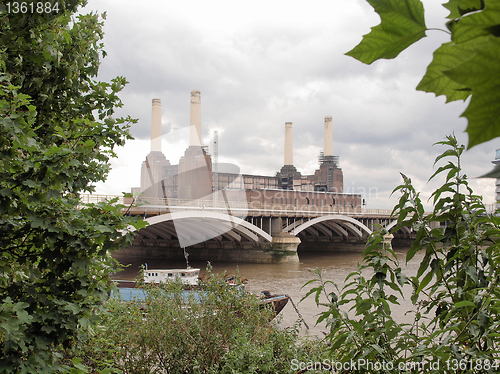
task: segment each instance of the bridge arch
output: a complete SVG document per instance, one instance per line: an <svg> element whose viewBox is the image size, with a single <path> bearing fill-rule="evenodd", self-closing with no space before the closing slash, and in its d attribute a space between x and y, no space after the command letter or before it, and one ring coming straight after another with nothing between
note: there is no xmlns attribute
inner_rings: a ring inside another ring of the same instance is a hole
<svg viewBox="0 0 500 374"><path fill-rule="evenodd" d="M409 227L405 226L401 226L400 229L406 237L411 237L412 231ZM395 227L398 222L397 220L394 220L386 226L385 227L386 230L389 231L393 228Z"/></svg>
<svg viewBox="0 0 500 374"><path fill-rule="evenodd" d="M342 215L328 215L326 216L318 217L301 224L295 227L290 228L290 233L295 236L305 230L310 229L315 225L323 223L327 224L328 228L338 233L342 236L347 236L349 231L358 238L362 239L363 235L363 231L369 236L372 232L370 229L362 223L354 218Z"/></svg>
<svg viewBox="0 0 500 374"><path fill-rule="evenodd" d="M395 220L393 221L386 226L385 227L386 230L389 231L398 223L397 220Z"/></svg>
<svg viewBox="0 0 500 374"><path fill-rule="evenodd" d="M185 247L213 239L220 240L216 238L224 237L232 241L240 241L244 238L251 242L258 242L262 240L266 242L272 242L272 236L258 227L247 221L241 218L222 213L205 210L189 210L169 213L151 217L144 220L150 224L144 228L140 229L139 234L146 238L159 238L176 236L180 242L181 246ZM135 232L135 227L130 230Z"/></svg>

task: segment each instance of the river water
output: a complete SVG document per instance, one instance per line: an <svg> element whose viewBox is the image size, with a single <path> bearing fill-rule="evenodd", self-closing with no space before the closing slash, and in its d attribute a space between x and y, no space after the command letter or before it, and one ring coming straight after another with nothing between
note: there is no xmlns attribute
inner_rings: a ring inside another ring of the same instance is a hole
<svg viewBox="0 0 500 374"><path fill-rule="evenodd" d="M304 284L310 280L316 278L314 271L317 268L321 269L323 279L333 281L341 288L345 279L351 272L355 271L362 258L360 253L308 253L299 255L300 262L292 264L273 264L227 263L219 262L211 263L214 273L221 273L225 271L229 274L234 274L237 269L243 279L247 279L246 290L253 293L259 293L264 290L268 290L273 294L287 294L291 297L309 328L302 326L300 334L322 336L322 332L326 331L325 323L315 326L318 313L324 309L317 308L313 295L301 302L300 301L315 284L311 284L303 288ZM140 265L147 263L150 269L184 268L186 264L182 262L168 260L141 258L123 257L115 256L121 264L130 265L123 271L115 276L120 279L133 279L137 276ZM422 255L417 254L407 265L405 262L406 250L395 250L404 274L411 276L416 274ZM299 317L290 301L280 314L281 318L280 325L284 327L293 326ZM407 301L393 310L393 316L397 321L409 323L413 320L404 313L411 308L411 304ZM189 265L202 269L203 275L207 262L193 261ZM407 300L411 295L411 286L405 286L404 291Z"/></svg>

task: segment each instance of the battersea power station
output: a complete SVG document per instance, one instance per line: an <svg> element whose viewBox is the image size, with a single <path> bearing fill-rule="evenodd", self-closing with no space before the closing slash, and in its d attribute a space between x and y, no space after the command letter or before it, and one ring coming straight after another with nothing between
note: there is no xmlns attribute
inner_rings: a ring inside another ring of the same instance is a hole
<svg viewBox="0 0 500 374"><path fill-rule="evenodd" d="M166 159L161 150L161 99L153 99L152 104L151 139L151 151L142 165L141 174L141 188L133 190L146 198L193 200L204 198L208 200L216 198L223 190L230 201L241 201L232 195L230 191L245 191L245 200L249 202L258 201L262 203L291 205L332 206L344 209L358 207L361 203L361 195L343 194L343 174L339 164L339 157L333 155L333 130L332 117L325 117L324 128L324 151L319 158L319 168L313 175L301 175L293 164L293 131L291 122L285 122L284 135L285 150L283 167L273 176L241 174L227 169L235 168L235 166L224 164L215 165L206 147L201 145L201 92L194 89L191 93L190 114L190 143L178 165L173 165Z"/></svg>
<svg viewBox="0 0 500 374"><path fill-rule="evenodd" d="M161 151L161 99L152 99L151 140L151 150L141 167L141 186L131 190L143 209L141 213L150 224L137 233L132 247L125 251L139 256L164 257L175 259L183 258L184 249L189 252L190 259L197 260L257 262L298 261L297 249L309 244L315 250L329 250L347 243L366 243L366 239L373 229L370 223L352 215L357 212L362 212L364 201L360 195L343 193L343 172L339 165L339 157L333 154L333 128L332 117L327 116L324 120L324 148L319 157L318 169L312 175L302 175L295 167L293 161L293 130L291 122L284 122L284 165L272 176L244 174L235 165L218 162L218 136L215 131L211 155L201 141L201 92L195 89L191 92L189 146L177 164L172 164Z"/></svg>

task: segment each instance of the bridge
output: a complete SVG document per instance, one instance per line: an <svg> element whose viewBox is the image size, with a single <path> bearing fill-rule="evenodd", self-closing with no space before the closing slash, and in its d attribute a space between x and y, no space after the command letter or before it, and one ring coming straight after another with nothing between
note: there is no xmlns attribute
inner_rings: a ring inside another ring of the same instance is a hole
<svg viewBox="0 0 500 374"><path fill-rule="evenodd" d="M147 198L134 199L129 197L91 194L82 196L82 204L95 203L117 198L119 204L124 205L124 214L141 215L150 224L137 233L133 246L123 251L124 254L152 257L167 255L174 258L182 258L184 247L188 250L191 259L209 259L215 261L268 262L298 262L297 250L312 251L329 251L362 250L369 235L379 227L385 227L390 230L397 222L390 216L391 210L367 209L363 206L352 207L304 205L235 201L224 199L200 199L194 200ZM409 239L412 235L408 227L402 232L394 233L397 237Z"/></svg>
<svg viewBox="0 0 500 374"><path fill-rule="evenodd" d="M298 261L297 251L357 251L363 249L370 234L378 227L393 228L396 223L389 210L367 209L364 196L370 196L371 189L362 193L349 193L344 190L343 172L340 166L339 156L333 153L333 124L331 116L324 116L324 147L318 158L319 166L313 173L303 174L293 164L293 128L291 122L285 122L284 151L284 163L281 169L272 175L243 174L237 165L218 162L218 133L214 130L212 156L208 151L208 147L202 146L201 131L201 104L200 91L192 90L190 101L189 145L177 164L169 162L161 150L161 99L152 99L151 124L151 149L141 167L140 187L131 188L136 199L118 197L119 203L124 204L124 214L142 215L149 225L138 232L131 247L123 250L124 254L151 257L183 258L185 248L193 259L220 261L261 262L287 262ZM92 203L117 197L101 195L83 195L81 203ZM398 239L411 239L412 232L406 227L397 232L390 232Z"/></svg>

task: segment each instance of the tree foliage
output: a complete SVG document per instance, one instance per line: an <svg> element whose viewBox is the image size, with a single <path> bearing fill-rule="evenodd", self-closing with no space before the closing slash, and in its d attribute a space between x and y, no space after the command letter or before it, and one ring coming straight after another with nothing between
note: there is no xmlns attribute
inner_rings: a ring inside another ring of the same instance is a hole
<svg viewBox="0 0 500 374"><path fill-rule="evenodd" d="M414 230L416 237L406 255L406 261L410 261L418 253L423 254L417 273L410 276L403 273L396 254L383 244L386 231L382 230L371 237L363 256L364 264L346 278L345 287L341 289L331 282L323 280L318 270L318 278L308 283L320 282L307 295L316 295L317 303L327 307L317 321L328 320L329 331L327 338L331 343L332 350L341 362L360 361L382 365L384 369L372 371L368 365L353 373L400 372L402 367L410 372L449 373L461 372L476 373L497 373L500 368L499 346L500 298L498 283L500 279L500 255L498 239L500 235L500 217L487 215L481 197L474 195L461 171L460 160L465 147L459 145L452 135L438 144L449 147L436 158L436 163L451 158L446 164L439 167L430 179L444 177L444 184L432 194L434 210L426 215L418 193L413 187L409 178L403 175L404 183L393 190L402 194L393 211L398 223L394 231L404 226ZM413 289L410 300L411 309L405 315L412 323L401 323L402 316L393 316L391 306L402 303L404 285ZM320 304L321 293L327 299L327 303Z"/></svg>
<svg viewBox="0 0 500 374"><path fill-rule="evenodd" d="M137 221L123 216L120 206L107 202L87 206L80 202L80 193L93 191L96 182L105 180L114 148L130 138L128 130L131 118L113 119L114 108L122 106L117 94L127 82L120 76L109 83L96 80L100 59L104 54L102 42L102 19L96 14L73 16L82 1L58 1L57 12L8 12L7 2L0 1L0 301L0 339L2 343L0 372L38 373L57 371L55 350L59 345L70 346L78 343L96 320L108 290L107 282L112 263L109 253L130 242L131 237L118 231Z"/></svg>
<svg viewBox="0 0 500 374"><path fill-rule="evenodd" d="M450 37L450 41L441 45L434 53L433 59L416 89L445 96L448 102L470 98L469 105L462 115L468 120L467 132L469 137L468 148L500 136L500 23L500 3L496 0L450 0L444 5L450 12L446 23ZM420 0L367 0L381 17L381 24L372 28L371 32L363 37L362 42L346 54L368 64L382 58L395 58L405 49L425 36L428 29L425 23L424 8Z"/></svg>
<svg viewBox="0 0 500 374"><path fill-rule="evenodd" d="M325 346L316 339L299 338L298 326L288 329L279 328L271 321L275 312L270 308L261 308L258 297L247 292L240 286L228 286L224 276L213 274L208 267L201 286L202 291L185 291L183 284L174 282L157 285L147 284L143 286L144 296L129 302L124 302L114 297L108 301L109 313L105 317L91 340L72 356L65 356L68 366L78 366L90 372L151 373L297 373L290 365L291 360L306 361L320 361Z"/></svg>

